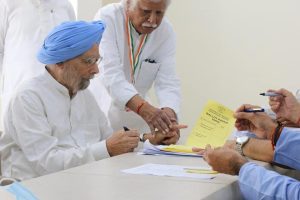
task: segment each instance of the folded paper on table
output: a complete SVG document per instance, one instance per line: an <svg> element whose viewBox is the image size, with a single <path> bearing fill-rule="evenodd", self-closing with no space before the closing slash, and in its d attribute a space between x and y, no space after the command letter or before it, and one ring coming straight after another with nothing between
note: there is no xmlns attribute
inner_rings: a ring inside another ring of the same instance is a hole
<svg viewBox="0 0 300 200"><path fill-rule="evenodd" d="M204 179L211 179L216 177L217 172L213 171L212 171L210 167L201 167L185 166L173 165L169 165L155 164L150 163L136 167L128 169L122 170L122 172L131 174L150 175L162 176L183 177L189 178Z"/></svg>
<svg viewBox="0 0 300 200"><path fill-rule="evenodd" d="M233 116L233 111L222 105L214 101L210 100L206 105L197 122L191 133L189 135L186 144L188 146L194 146L198 147L203 148L208 144L212 145L214 147L223 146L234 127L235 119Z"/></svg>
<svg viewBox="0 0 300 200"><path fill-rule="evenodd" d="M193 156L200 157L202 156L198 154L193 152L191 147L180 145L152 145L148 140L144 142L143 149L143 153L152 155L155 154L171 155L186 156Z"/></svg>

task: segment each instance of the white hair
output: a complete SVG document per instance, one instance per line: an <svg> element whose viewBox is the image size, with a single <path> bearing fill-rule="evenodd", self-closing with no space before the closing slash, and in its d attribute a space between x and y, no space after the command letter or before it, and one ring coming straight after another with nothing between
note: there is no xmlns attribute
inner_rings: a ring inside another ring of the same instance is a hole
<svg viewBox="0 0 300 200"><path fill-rule="evenodd" d="M122 3L127 7L129 1L130 1L130 3L128 9L132 11L133 10L136 8L137 4L137 3L139 0L122 0ZM155 3L160 3L158 2L164 1L167 7L170 5L171 1L172 0L148 0Z"/></svg>

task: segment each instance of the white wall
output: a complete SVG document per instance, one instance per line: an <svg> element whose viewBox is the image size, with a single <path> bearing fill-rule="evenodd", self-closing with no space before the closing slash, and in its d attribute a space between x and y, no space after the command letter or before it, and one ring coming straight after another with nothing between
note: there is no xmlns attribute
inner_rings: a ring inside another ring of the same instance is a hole
<svg viewBox="0 0 300 200"><path fill-rule="evenodd" d="M269 88L276 88L285 87L293 90L300 86L298 79L300 70L300 1L294 0L281 1L277 0L253 0L249 1L237 0L193 0L177 1L173 0L172 4L168 12L168 16L172 22L177 33L177 69L182 81L183 104L182 113L182 120L192 126L199 114L202 107L208 99L214 99L234 109L243 103L251 103L261 105L267 104L267 99L257 94Z"/></svg>
<svg viewBox="0 0 300 200"><path fill-rule="evenodd" d="M300 70L300 1L296 0L225 0L173 0L167 14L173 24L177 34L177 70L181 79L183 99L182 110L182 122L188 123L192 127L207 99L214 99L234 109L243 103L250 103L262 105L267 104L267 98L257 95L269 88L277 88L284 87L295 90L298 86L298 78ZM185 133L190 132L188 128ZM104 4L112 0L107 0Z"/></svg>

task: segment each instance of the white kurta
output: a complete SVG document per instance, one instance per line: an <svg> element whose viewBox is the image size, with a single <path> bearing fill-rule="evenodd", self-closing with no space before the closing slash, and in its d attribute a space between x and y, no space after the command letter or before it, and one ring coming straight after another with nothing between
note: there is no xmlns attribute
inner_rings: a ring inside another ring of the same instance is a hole
<svg viewBox="0 0 300 200"><path fill-rule="evenodd" d="M68 0L0 0L0 67L2 78L1 85L2 105L2 109L5 110L8 104L10 97L18 85L23 81L42 73L44 69L43 64L39 63L36 57L36 55L44 40L47 35L52 28L64 21L75 20L74 10Z"/></svg>
<svg viewBox="0 0 300 200"><path fill-rule="evenodd" d="M80 91L71 100L68 90L60 84L46 71L44 73L23 83L13 95L4 119L4 133L0 140L0 148L2 156L1 162L2 172L3 176L18 178L22 180L39 176L73 167L104 158L109 157L106 146L106 138L112 134L112 130L108 125L105 115L100 109L92 94L87 90Z"/></svg>
<svg viewBox="0 0 300 200"><path fill-rule="evenodd" d="M120 3L115 3L101 8L95 18L103 20L107 26L101 41L100 48L100 52L103 56L100 70L101 76L93 82L90 88L99 102L100 106L104 104L100 101L102 91L98 83L101 81L107 90L111 98L111 104L108 113L109 120L114 130L121 129L123 125L134 128L138 128L142 131L149 131L149 128L143 119L133 112L125 112L125 105L134 95L138 94L144 98L147 98L147 94L154 83L155 90L160 107L170 107L177 113L179 112L180 102L180 83L175 71L175 55L176 45L175 34L171 25L166 18L163 19L161 25L150 34L145 45L140 58L139 66L135 74L135 84L132 84L130 78L130 68L128 52L129 50L127 43L125 26L126 27L124 6ZM141 37L137 32L133 32L133 38L136 49ZM156 62L152 63L146 61L149 59Z"/></svg>

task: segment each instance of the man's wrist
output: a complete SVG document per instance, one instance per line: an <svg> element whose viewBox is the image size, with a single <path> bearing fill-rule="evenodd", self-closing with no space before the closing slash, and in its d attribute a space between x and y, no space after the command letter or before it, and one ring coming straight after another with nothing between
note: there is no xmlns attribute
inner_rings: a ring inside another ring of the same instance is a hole
<svg viewBox="0 0 300 200"><path fill-rule="evenodd" d="M235 175L239 175L240 170L244 164L246 164L248 162L243 156L241 159L237 160L234 166L234 173Z"/></svg>
<svg viewBox="0 0 300 200"><path fill-rule="evenodd" d="M267 138L265 139L271 140L272 136L274 133L277 127L281 125L281 123L279 122L275 122L277 123L273 122L275 123L270 124L268 130L267 131L267 135L266 133Z"/></svg>

